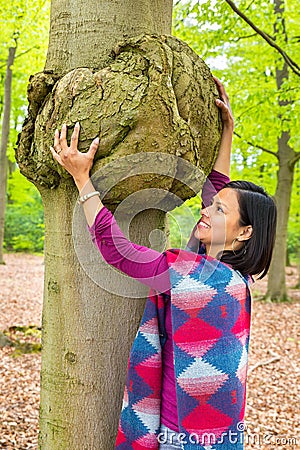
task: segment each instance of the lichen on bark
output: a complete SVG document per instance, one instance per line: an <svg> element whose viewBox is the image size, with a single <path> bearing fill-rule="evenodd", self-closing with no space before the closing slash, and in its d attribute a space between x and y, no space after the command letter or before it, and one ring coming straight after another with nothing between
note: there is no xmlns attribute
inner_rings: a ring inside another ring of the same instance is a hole
<svg viewBox="0 0 300 450"><path fill-rule="evenodd" d="M119 44L114 50L114 61L110 66L94 72L87 68L79 68L70 72L58 80L46 73L38 74L33 77L29 89L29 116L20 137L17 157L21 171L39 187L56 188L64 178L65 183L70 177L52 158L49 147L52 143L55 129L66 123L69 138L76 122L80 122L81 127L79 149L86 152L95 136L100 136L100 144L95 159L93 170L95 172L112 161L117 161L127 155L151 152L174 155L188 161L206 176L210 171L216 155L221 133L221 123L218 111L214 101L218 94L211 73L206 65L186 44L171 36L144 35ZM106 198L108 206L120 202L131 193L147 187L152 187L170 190L185 199L194 194L191 189L180 182L174 182L177 168L176 164L171 168L169 176L152 174L132 177L130 181L122 184L117 182ZM107 176L113 177L115 171L111 170ZM122 162L126 171L126 157ZM203 180L198 180L199 190Z"/></svg>

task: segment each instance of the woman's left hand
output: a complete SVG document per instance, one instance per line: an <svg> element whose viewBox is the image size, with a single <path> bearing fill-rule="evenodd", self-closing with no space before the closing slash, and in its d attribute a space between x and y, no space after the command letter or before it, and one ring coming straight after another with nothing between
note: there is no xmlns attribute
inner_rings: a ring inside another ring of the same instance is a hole
<svg viewBox="0 0 300 450"><path fill-rule="evenodd" d="M87 153L82 153L78 151L78 142L80 126L77 122L72 133L70 146L68 146L67 139L67 127L64 123L60 134L58 130L55 131L54 142L54 146L50 148L53 158L72 175L76 184L84 184L89 178L90 169L92 168L94 157L98 148L99 143L99 139L97 138L93 141Z"/></svg>
<svg viewBox="0 0 300 450"><path fill-rule="evenodd" d="M221 114L223 125L225 128L229 128L233 131L234 125L234 121L232 111L230 105L229 98L225 90L224 86L219 79L214 76L213 77L215 82L219 93L220 99L216 99L216 103L220 110L221 110Z"/></svg>

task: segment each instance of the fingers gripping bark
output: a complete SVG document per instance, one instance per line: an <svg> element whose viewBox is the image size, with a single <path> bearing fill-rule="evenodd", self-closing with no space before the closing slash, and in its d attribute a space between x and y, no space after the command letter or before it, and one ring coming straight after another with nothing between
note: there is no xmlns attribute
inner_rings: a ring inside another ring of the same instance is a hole
<svg viewBox="0 0 300 450"><path fill-rule="evenodd" d="M97 151L99 143L99 138L97 137L92 143L90 147L88 153L87 151L87 155L93 159L94 159L94 157Z"/></svg>
<svg viewBox="0 0 300 450"><path fill-rule="evenodd" d="M234 121L232 111L230 105L229 98L224 86L221 82L217 77L213 76L215 82L217 87L220 98L221 99L216 99L216 104L220 110L221 112L223 125L228 126L232 128L234 127Z"/></svg>
<svg viewBox="0 0 300 450"><path fill-rule="evenodd" d="M74 180L78 180L82 177L89 177L89 172L93 164L93 161L98 148L99 142L98 138L94 139L87 153L81 153L78 149L78 144L80 128L79 123L76 123L71 138L70 146L68 146L67 137L67 127L64 123L60 134L58 130L55 131L54 140L54 148L50 147L53 158L73 176Z"/></svg>
<svg viewBox="0 0 300 450"><path fill-rule="evenodd" d="M70 151L74 153L76 153L78 148L78 143L80 127L79 123L77 122L75 125L74 130L72 134L71 139Z"/></svg>

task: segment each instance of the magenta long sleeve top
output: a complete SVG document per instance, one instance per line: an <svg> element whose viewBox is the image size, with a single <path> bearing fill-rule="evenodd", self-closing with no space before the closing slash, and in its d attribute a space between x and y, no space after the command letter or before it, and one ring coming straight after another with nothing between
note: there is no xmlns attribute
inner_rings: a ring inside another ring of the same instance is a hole
<svg viewBox="0 0 300 450"><path fill-rule="evenodd" d="M155 250L133 243L126 238L116 222L112 213L104 206L97 215L94 224L89 228L92 238L106 262L128 275L138 280L148 286L166 294L166 308L165 329L168 336L172 336L172 330L170 296L170 280L166 255ZM173 346L172 339L167 338L162 351L163 361L162 389L161 398L161 423L175 431L179 432L178 423L177 404L176 400L175 377L173 361ZM202 200L204 205L209 205L213 196L229 182L229 178L225 175L213 170L206 180L202 190Z"/></svg>

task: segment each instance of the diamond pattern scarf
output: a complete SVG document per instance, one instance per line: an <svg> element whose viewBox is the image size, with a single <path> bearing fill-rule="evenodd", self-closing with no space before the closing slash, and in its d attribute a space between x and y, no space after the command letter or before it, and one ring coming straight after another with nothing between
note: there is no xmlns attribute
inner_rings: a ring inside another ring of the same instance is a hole
<svg viewBox="0 0 300 450"><path fill-rule="evenodd" d="M166 251L171 283L171 300L172 332L179 426L181 437L181 447L185 450L240 450L244 449L243 438L247 367L249 338L251 298L247 279L228 265L208 256L177 249ZM142 450L159 448L158 437L160 430L160 402L162 367L162 347L166 338L164 327L165 301L164 295L152 291L147 301L143 317L129 356L127 378L115 449L122 450Z"/></svg>

